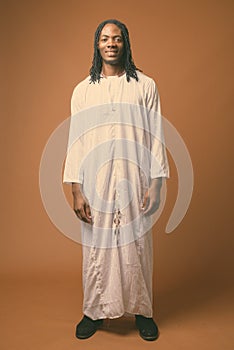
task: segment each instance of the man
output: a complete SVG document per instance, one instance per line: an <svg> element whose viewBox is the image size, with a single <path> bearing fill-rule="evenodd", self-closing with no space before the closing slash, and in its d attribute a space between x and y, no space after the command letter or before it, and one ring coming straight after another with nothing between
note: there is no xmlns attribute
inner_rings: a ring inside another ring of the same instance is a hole
<svg viewBox="0 0 234 350"><path fill-rule="evenodd" d="M77 216L82 222L83 276L84 299L83 306L84 316L76 328L76 338L85 339L94 334L106 318L113 319L126 314L135 315L136 325L142 338L146 340L155 340L158 336L158 329L152 317L152 241L151 228L152 214L159 208L162 179L168 177L169 172L162 131L159 96L154 81L137 69L132 59L128 30L124 24L116 20L108 20L101 23L96 30L94 42L94 55L89 77L78 84L74 90L71 103L72 118L70 128L69 143L64 174L64 183L71 183L74 202L74 210Z"/></svg>

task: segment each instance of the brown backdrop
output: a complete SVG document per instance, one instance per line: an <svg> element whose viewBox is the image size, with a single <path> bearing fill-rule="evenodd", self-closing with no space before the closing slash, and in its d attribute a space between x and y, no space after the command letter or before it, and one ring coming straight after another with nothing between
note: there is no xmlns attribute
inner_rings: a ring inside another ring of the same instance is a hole
<svg viewBox="0 0 234 350"><path fill-rule="evenodd" d="M161 348L183 349L182 342L186 349L199 348L206 343L206 349L231 349L234 341L229 330L233 321L230 297L233 285L233 182L232 147L231 142L233 131L233 15L234 5L232 1L208 1L162 0L138 2L127 0L115 3L105 0L100 2L67 0L55 1L1 1L1 64L2 68L1 117L1 261L3 316L1 341L4 349L28 349L76 348L81 345L73 336L73 326L81 315L81 247L60 233L52 224L43 207L40 196L38 181L40 158L47 140L53 131L70 114L70 99L73 87L87 75L91 62L94 30L101 21L108 18L116 18L126 23L129 28L134 60L137 66L156 80L162 100L163 114L177 129L184 140L191 155L195 178L193 197L188 211L183 221L172 234L166 235L164 231L176 198L177 188L177 171L170 156L171 176L167 183L168 191L166 206L160 219L154 229L155 259L154 281L155 291L155 314L162 329ZM117 334L107 333L100 338L95 334L96 341L101 340L103 348L112 344L112 337L117 336L118 343L123 339L121 331ZM129 335L131 346L145 346L134 332ZM216 327L209 329L217 320L222 321L222 331L216 339ZM88 349L99 348L92 338L81 346ZM198 332L202 332L201 344L195 340ZM197 316L197 322L192 327L192 319ZM215 322L207 317L218 317ZM71 196L66 188L66 196Z"/></svg>

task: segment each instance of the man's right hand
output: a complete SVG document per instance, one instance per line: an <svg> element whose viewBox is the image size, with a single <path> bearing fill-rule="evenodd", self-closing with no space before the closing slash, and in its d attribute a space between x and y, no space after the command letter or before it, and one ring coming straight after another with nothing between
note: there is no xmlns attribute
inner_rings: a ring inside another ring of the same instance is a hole
<svg viewBox="0 0 234 350"><path fill-rule="evenodd" d="M79 219L87 223L91 224L92 222L91 212L89 204L87 200L84 196L81 190L80 185L79 183L72 183L73 204L73 207L74 211Z"/></svg>

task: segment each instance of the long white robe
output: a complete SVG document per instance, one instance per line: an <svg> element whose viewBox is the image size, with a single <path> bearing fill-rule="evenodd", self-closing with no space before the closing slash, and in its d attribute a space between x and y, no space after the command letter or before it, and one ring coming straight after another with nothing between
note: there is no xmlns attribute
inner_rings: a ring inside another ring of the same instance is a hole
<svg viewBox="0 0 234 350"><path fill-rule="evenodd" d="M128 83L125 74L120 77L116 76L101 79L100 83L90 84L88 77L75 87L73 94L71 104L72 117L70 127L69 141L63 180L66 183L76 182L82 184L83 193L90 203L93 225L82 223L83 269L83 286L84 292L83 313L93 319L112 318L119 317L124 314L139 314L152 318L152 284L153 260L151 226L151 219L144 216L141 207L144 195L152 178L169 177L169 171L163 136L159 97L156 85L153 80L142 73L138 72L139 81L132 79Z"/></svg>

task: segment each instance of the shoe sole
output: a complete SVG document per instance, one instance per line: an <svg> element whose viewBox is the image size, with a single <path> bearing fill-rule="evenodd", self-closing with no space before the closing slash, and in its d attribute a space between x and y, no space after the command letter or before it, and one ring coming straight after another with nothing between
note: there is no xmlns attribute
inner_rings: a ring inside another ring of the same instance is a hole
<svg viewBox="0 0 234 350"><path fill-rule="evenodd" d="M82 339L88 339L89 338L96 333L96 330L94 331L93 332L88 334L89 335L80 335L76 334L76 338L84 340Z"/></svg>
<svg viewBox="0 0 234 350"><path fill-rule="evenodd" d="M140 337L145 340L148 341L154 341L158 339L159 335L159 334L156 336L147 337L143 335L139 332Z"/></svg>

